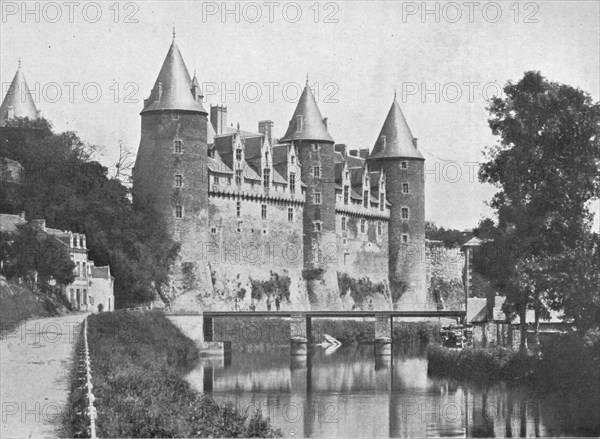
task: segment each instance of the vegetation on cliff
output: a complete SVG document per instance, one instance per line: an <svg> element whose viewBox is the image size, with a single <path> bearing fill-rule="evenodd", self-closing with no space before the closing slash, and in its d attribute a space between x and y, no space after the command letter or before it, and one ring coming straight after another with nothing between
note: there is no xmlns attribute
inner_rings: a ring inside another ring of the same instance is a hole
<svg viewBox="0 0 600 439"><path fill-rule="evenodd" d="M178 251L178 246L168 236L164 220L152 207L133 204L127 184L118 179L119 173L109 176L109 170L93 159L96 147L85 144L74 132L54 133L50 123L44 120L17 119L9 122L9 127L1 130L0 155L19 162L25 168L25 182L17 191L0 190L0 211L18 213L25 211L27 219L45 219L50 227L86 234L89 257L97 266L110 265L112 274L115 278L115 298L117 307L130 306L153 299L162 286L166 284L170 267Z"/></svg>
<svg viewBox="0 0 600 439"><path fill-rule="evenodd" d="M190 387L183 376L197 365L199 353L194 343L180 332L161 312L124 312L90 315L88 339L92 368L93 391L96 398L95 405L98 411L97 426L97 437L277 437L279 432L271 428L269 420L263 418L260 412L250 414L237 411L233 405L219 405L210 396L201 394ZM72 415L68 420L73 435L78 425L75 410L70 410ZM71 404L76 404L77 392L72 392Z"/></svg>

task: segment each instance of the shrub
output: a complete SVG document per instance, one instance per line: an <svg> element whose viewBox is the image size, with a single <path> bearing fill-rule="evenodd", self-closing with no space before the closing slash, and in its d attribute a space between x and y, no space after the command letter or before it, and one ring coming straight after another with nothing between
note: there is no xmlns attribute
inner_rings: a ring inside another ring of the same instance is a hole
<svg viewBox="0 0 600 439"><path fill-rule="evenodd" d="M360 303L364 302L366 298L370 298L377 294L381 294L386 297L389 297L385 282L378 282L376 283L372 281L367 277L356 279L351 277L347 274L338 272L337 276L338 280L338 285L341 297L343 297L349 292L355 303Z"/></svg>

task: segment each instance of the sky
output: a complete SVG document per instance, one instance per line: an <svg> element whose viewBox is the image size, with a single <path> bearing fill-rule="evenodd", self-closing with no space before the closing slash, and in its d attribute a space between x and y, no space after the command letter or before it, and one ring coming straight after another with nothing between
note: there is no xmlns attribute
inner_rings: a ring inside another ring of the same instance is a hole
<svg viewBox="0 0 600 439"><path fill-rule="evenodd" d="M283 136L307 75L334 140L354 148L373 148L395 94L426 161L426 219L447 228L474 228L482 218L494 215L487 202L498 189L477 181L478 164L485 161L484 150L498 141L490 132L486 108L490 97L501 94L506 81L518 81L526 70L537 70L550 80L582 88L597 102L600 98L600 1L485 2L403 2L399 1L305 2L176 2L21 2L1 0L0 33L0 82L3 96L14 75L19 59L39 109L58 131L74 130L87 142L100 146L96 159L108 167L116 161L120 142L135 153L140 139L140 112L157 76L176 29L176 39L191 75L196 72L205 94L205 106L226 104L229 122L254 132L260 119L274 120L276 136ZM592 202L591 209L600 213L600 200ZM594 227L600 230L598 213Z"/></svg>

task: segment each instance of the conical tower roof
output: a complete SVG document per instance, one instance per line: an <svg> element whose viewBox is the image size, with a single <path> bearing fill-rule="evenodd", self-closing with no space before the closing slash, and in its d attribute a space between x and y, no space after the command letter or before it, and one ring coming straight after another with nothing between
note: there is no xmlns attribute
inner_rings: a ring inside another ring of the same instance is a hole
<svg viewBox="0 0 600 439"><path fill-rule="evenodd" d="M394 95L394 100L372 151L368 159L404 158L425 159L414 144L414 138L397 101Z"/></svg>
<svg viewBox="0 0 600 439"><path fill-rule="evenodd" d="M173 40L151 93L149 98L145 102L145 106L142 112L169 110L177 110L197 112L207 114L201 102L195 100L191 90L192 85L192 81L184 61L174 38ZM162 87L162 91L158 90Z"/></svg>
<svg viewBox="0 0 600 439"><path fill-rule="evenodd" d="M286 142L294 140L306 140L330 142L333 143L334 141L328 131L325 123L316 102L313 94L307 82L298 103L286 133L281 141ZM298 116L302 116L300 119Z"/></svg>
<svg viewBox="0 0 600 439"><path fill-rule="evenodd" d="M27 83L19 60L19 65L12 82L0 107L0 126L4 126L6 122L10 118L22 118L26 117L30 119L38 119L38 112L36 106ZM11 114L8 111L12 109Z"/></svg>

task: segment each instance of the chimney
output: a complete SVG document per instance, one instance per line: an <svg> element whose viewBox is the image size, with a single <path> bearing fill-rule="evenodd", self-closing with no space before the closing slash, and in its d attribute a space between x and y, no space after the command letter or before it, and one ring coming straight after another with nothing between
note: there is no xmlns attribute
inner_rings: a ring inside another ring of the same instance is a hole
<svg viewBox="0 0 600 439"><path fill-rule="evenodd" d="M413 144L416 149L418 146L418 138L414 137L416 138L413 138Z"/></svg>
<svg viewBox="0 0 600 439"><path fill-rule="evenodd" d="M214 105L216 106L211 105L210 112L210 120L213 127L217 135L223 134L227 125L227 107L223 105Z"/></svg>
<svg viewBox="0 0 600 439"><path fill-rule="evenodd" d="M262 120L264 121L259 121L258 126L258 130L260 134L266 135L270 143L272 144L273 139L272 135L274 124L274 122L270 120Z"/></svg>
<svg viewBox="0 0 600 439"><path fill-rule="evenodd" d="M31 222L34 228L45 232L46 226L46 220L44 219L35 219L31 221Z"/></svg>
<svg viewBox="0 0 600 439"><path fill-rule="evenodd" d="M369 154L369 149L367 148L363 149L360 149L359 152L359 156L364 159L368 158Z"/></svg>
<svg viewBox="0 0 600 439"><path fill-rule="evenodd" d="M355 157L359 156L358 155L358 150L354 149L353 150L349 150L349 155Z"/></svg>

